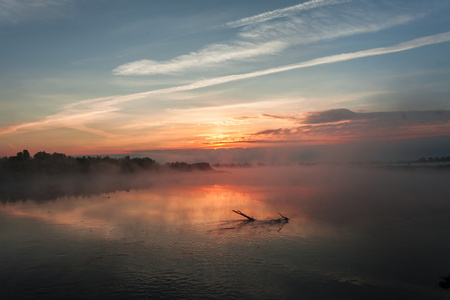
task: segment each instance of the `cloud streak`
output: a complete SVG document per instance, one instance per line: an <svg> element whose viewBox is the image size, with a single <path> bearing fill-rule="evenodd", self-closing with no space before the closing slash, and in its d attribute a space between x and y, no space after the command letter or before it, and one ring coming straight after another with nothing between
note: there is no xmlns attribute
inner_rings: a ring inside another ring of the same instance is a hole
<svg viewBox="0 0 450 300"><path fill-rule="evenodd" d="M333 109L331 110L316 112L308 113L306 117L302 120L304 123L311 124L330 123L343 121L355 119L357 114L354 112L347 109Z"/></svg>
<svg viewBox="0 0 450 300"><path fill-rule="evenodd" d="M299 118L291 121L299 125L292 127L261 130L253 134L259 141L261 136L266 139L275 138L281 142L291 141L293 137L314 137L318 138L331 137L335 139L361 140L384 139L392 139L446 135L450 135L450 110L412 111L377 112L367 113L358 113L345 109L336 109L323 111L307 113L303 119ZM292 119L289 117L277 116L277 118L284 119Z"/></svg>
<svg viewBox="0 0 450 300"><path fill-rule="evenodd" d="M348 53L338 54L310 60L304 62L253 72L219 77L198 81L187 85L154 91L148 92L147 93L162 93L184 91L207 87L231 82L241 80L253 78L272 74L310 67L321 65L347 61L355 59L381 55L405 51L417 48L446 42L450 42L450 32L415 39L395 45L387 47L382 47L366 50Z"/></svg>
<svg viewBox="0 0 450 300"><path fill-rule="evenodd" d="M9 134L20 131L33 131L48 127L63 126L73 127L95 121L107 114L112 114L120 110L118 105L157 95L165 95L174 93L194 90L247 79L315 66L341 62L367 57L376 56L405 51L436 44L450 41L450 32L423 37L387 47L383 47L349 53L345 53L318 58L295 64L253 72L219 77L194 82L190 84L126 95L106 97L86 100L70 104L64 107L61 113L46 117L44 120L7 127L0 131L0 135Z"/></svg>
<svg viewBox="0 0 450 300"><path fill-rule="evenodd" d="M120 65L111 72L115 75L127 76L134 75L180 74L184 71L207 71L207 67L216 66L223 68L232 63L239 62L247 63L257 61L269 55L276 55L293 46L310 44L315 42L370 32L374 32L409 22L423 15L422 11L414 14L414 9L404 9L394 8L382 2L373 7L368 3L352 0L314 0L227 23L226 27L242 27L233 39L226 42L210 44L197 51L175 57L169 60L160 61L148 59L134 61ZM295 15L303 11L308 11L313 8L322 8L299 16ZM353 6L341 5L349 2L354 3ZM286 16L290 18L268 22ZM336 6L333 10L325 9L332 5Z"/></svg>
<svg viewBox="0 0 450 300"><path fill-rule="evenodd" d="M297 13L301 11L309 10L315 8L325 6L334 5L346 2L350 2L352 0L313 0L295 5L288 7L267 12L233 21L228 22L223 26L231 28L246 26L271 20L288 16Z"/></svg>
<svg viewBox="0 0 450 300"><path fill-rule="evenodd" d="M27 22L31 20L47 20L51 16L55 16L61 13L63 8L68 2L68 0L57 0L59 1L51 0L0 0L0 24L8 24L8 25L21 23L22 22Z"/></svg>
<svg viewBox="0 0 450 300"><path fill-rule="evenodd" d="M143 75L166 74L173 74L184 70L206 65L222 63L228 61L234 61L250 59L260 56L278 53L286 48L286 44L280 41L273 41L259 44L251 43L246 43L240 42L235 45L219 44L213 44L206 47L200 51L180 56L169 61L160 62L146 59L124 64L113 70L113 74L118 75Z"/></svg>

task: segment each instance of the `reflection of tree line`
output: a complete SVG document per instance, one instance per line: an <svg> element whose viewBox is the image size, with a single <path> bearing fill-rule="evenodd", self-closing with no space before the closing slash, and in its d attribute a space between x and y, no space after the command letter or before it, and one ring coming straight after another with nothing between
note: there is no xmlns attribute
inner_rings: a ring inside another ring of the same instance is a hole
<svg viewBox="0 0 450 300"><path fill-rule="evenodd" d="M190 164L183 162L166 163L162 165L149 158L131 158L127 156L122 158L100 157L73 157L60 153L54 153L38 152L32 157L26 149L15 156L0 158L0 201L4 202L30 199L39 200L47 200L65 196L79 196L97 194L127 189L148 187L148 183L142 182L138 175L143 172L151 172L156 173L168 171L180 171L184 172L195 171L213 171L209 163L198 163Z"/></svg>
<svg viewBox="0 0 450 300"><path fill-rule="evenodd" d="M149 182L145 182L142 180L132 180L123 176L102 176L87 174L83 176L77 176L69 175L65 176L51 175L23 177L18 178L14 177L7 180L2 180L0 187L0 202L12 202L30 200L41 202L68 196L79 196L86 197L119 191L123 191L132 189L147 188L151 186Z"/></svg>

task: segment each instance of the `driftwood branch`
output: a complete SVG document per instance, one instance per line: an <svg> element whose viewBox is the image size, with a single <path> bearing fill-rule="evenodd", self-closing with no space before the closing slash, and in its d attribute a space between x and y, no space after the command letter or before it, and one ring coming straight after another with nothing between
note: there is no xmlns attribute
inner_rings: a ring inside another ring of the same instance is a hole
<svg viewBox="0 0 450 300"><path fill-rule="evenodd" d="M238 210L231 210L234 212L237 214L238 214L246 218L250 221L254 221L255 220L254 218L247 215Z"/></svg>
<svg viewBox="0 0 450 300"><path fill-rule="evenodd" d="M282 218L283 220L287 221L290 219L284 216L280 213L278 213Z"/></svg>
<svg viewBox="0 0 450 300"><path fill-rule="evenodd" d="M282 218L274 219L269 219L269 222L288 222L289 220L289 218L285 216L280 213L278 213L281 217ZM238 210L232 210L233 212L242 216L246 218L251 221L255 221L256 220L252 217L245 214Z"/></svg>

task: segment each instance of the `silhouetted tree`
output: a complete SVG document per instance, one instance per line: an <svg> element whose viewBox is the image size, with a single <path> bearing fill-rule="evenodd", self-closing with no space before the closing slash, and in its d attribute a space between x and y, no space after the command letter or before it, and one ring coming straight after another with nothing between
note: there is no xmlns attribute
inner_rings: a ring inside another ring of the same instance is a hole
<svg viewBox="0 0 450 300"><path fill-rule="evenodd" d="M24 160L30 160L31 158L31 157L28 150L23 150L22 155Z"/></svg>
<svg viewBox="0 0 450 300"><path fill-rule="evenodd" d="M28 150L23 150L22 152L18 152L16 156L6 157L0 159L0 178L13 178L10 176L27 176L35 174L47 174L51 175L60 174L105 174L132 173L138 171L153 171L162 169L166 169L180 171L195 171L193 170L206 171L213 170L208 163L202 163L188 164L184 162L166 163L163 168L154 160L148 157L142 158L131 158L128 156L116 159L108 156L102 157L98 156L94 157L86 156L76 158L60 153L56 153L50 154L44 151L37 152L32 158Z"/></svg>
<svg viewBox="0 0 450 300"><path fill-rule="evenodd" d="M32 157L36 160L37 160L41 161L48 160L51 158L51 154L44 152L46 151L41 151L39 152L38 152Z"/></svg>

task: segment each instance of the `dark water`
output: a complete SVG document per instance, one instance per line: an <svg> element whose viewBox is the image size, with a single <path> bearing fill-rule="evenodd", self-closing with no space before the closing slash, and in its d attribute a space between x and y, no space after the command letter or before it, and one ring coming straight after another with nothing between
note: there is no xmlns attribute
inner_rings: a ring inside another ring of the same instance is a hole
<svg viewBox="0 0 450 300"><path fill-rule="evenodd" d="M144 175L149 188L80 196L68 196L46 201L27 200L3 203L0 207L0 299L230 299L450 299L450 291L439 287L440 277L450 272L450 171L411 171L333 167L266 167L238 170L217 174ZM239 210L257 219L252 223L231 211ZM290 218L289 222L277 220L279 212Z"/></svg>

